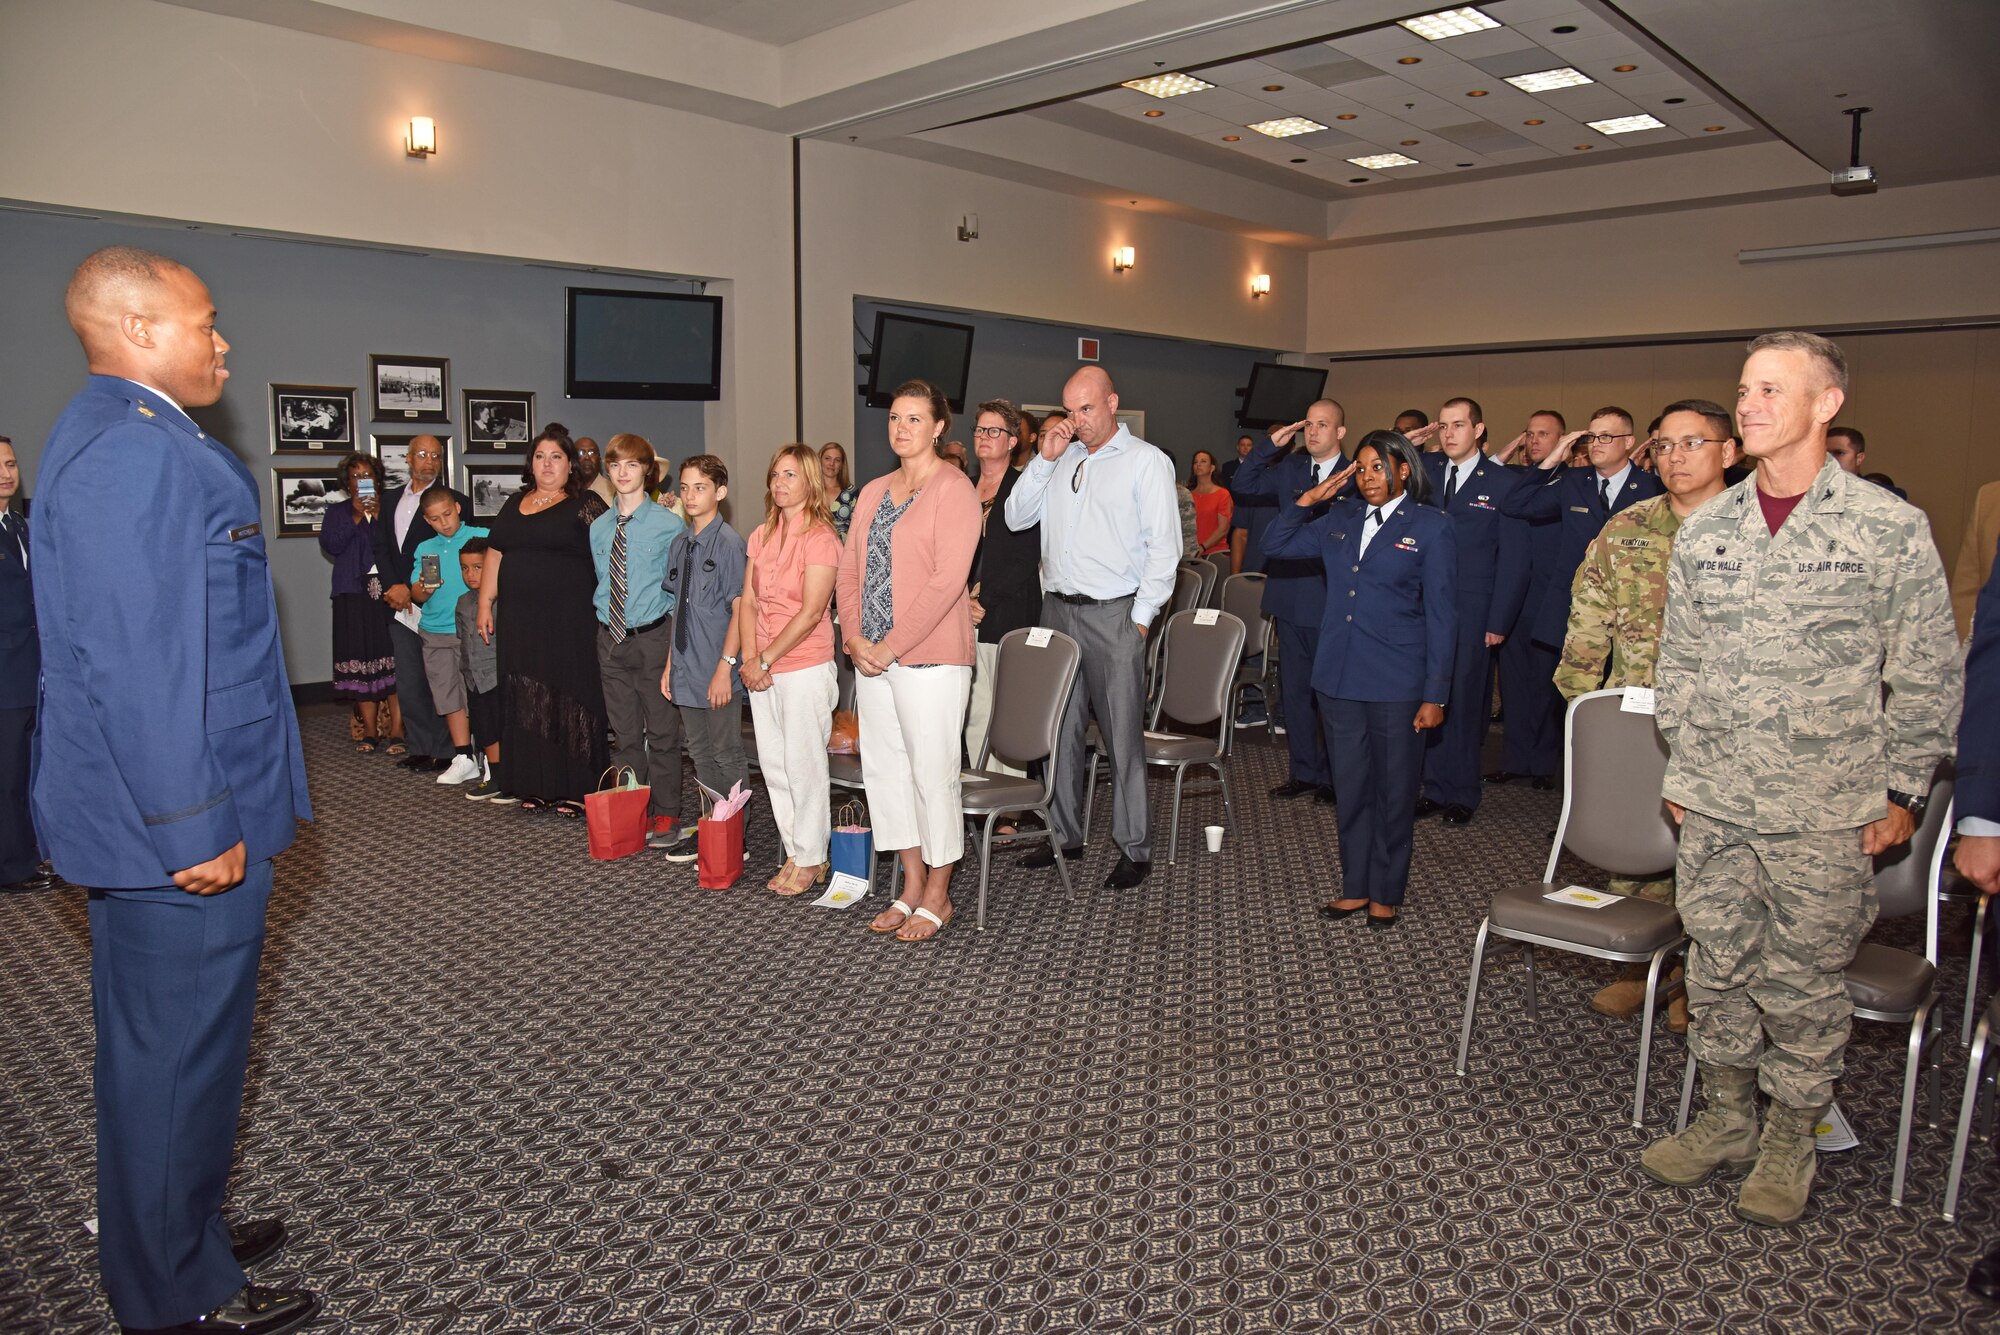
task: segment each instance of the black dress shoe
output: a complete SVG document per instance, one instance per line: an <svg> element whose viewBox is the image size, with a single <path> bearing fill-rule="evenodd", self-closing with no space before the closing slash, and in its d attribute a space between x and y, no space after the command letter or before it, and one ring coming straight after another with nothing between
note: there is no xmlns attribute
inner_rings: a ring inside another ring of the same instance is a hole
<svg viewBox="0 0 2000 1335"><path fill-rule="evenodd" d="M1482 782L1487 784L1498 785L1504 785L1510 783L1520 776L1510 771L1500 770L1483 775Z"/></svg>
<svg viewBox="0 0 2000 1335"><path fill-rule="evenodd" d="M1321 785L1316 788L1314 794L1315 803L1331 806L1335 806L1337 802L1335 791L1331 785Z"/></svg>
<svg viewBox="0 0 2000 1335"><path fill-rule="evenodd" d="M2000 1302L2000 1245L1990 1250L1978 1261L1973 1264L1967 1276L1966 1286L1969 1291L1985 1299Z"/></svg>
<svg viewBox="0 0 2000 1335"><path fill-rule="evenodd" d="M1415 807L1414 818L1419 820L1427 817L1443 809L1440 804L1427 797L1419 799Z"/></svg>
<svg viewBox="0 0 2000 1335"><path fill-rule="evenodd" d="M1373 929L1388 929L1393 928L1400 922L1400 912L1392 916L1385 917L1371 914L1367 919L1368 926Z"/></svg>
<svg viewBox="0 0 2000 1335"><path fill-rule="evenodd" d="M425 766L431 773L441 773L451 767L452 760L444 758L426 758Z"/></svg>
<svg viewBox="0 0 2000 1335"><path fill-rule="evenodd" d="M1443 820L1445 824L1456 826L1468 825L1472 821L1474 814L1473 810L1466 806L1458 804L1445 806L1442 810Z"/></svg>
<svg viewBox="0 0 2000 1335"><path fill-rule="evenodd" d="M1365 911L1367 906L1366 904L1350 908L1341 908L1332 903L1326 903L1318 906L1316 910L1317 915L1323 919L1330 921L1337 921Z"/></svg>
<svg viewBox="0 0 2000 1335"><path fill-rule="evenodd" d="M322 1305L321 1297L311 1291L276 1289L250 1284L214 1310L190 1321L163 1328L121 1327L125 1335L212 1335L219 1332L231 1335L285 1335L302 1327L318 1313Z"/></svg>
<svg viewBox="0 0 2000 1335"><path fill-rule="evenodd" d="M57 888L63 884L60 878L52 873L38 872L28 878L0 886L0 892L25 894L42 892Z"/></svg>
<svg viewBox="0 0 2000 1335"><path fill-rule="evenodd" d="M233 1256L238 1266L247 1269L270 1257L283 1247L288 1239L283 1220L275 1218L245 1221L229 1228Z"/></svg>
<svg viewBox="0 0 2000 1335"><path fill-rule="evenodd" d="M1300 797L1315 791L1315 785L1298 780L1292 779L1276 786L1269 790L1269 795L1274 799L1288 800Z"/></svg>
<svg viewBox="0 0 2000 1335"><path fill-rule="evenodd" d="M1056 854L1052 843L1046 843L1020 860L1017 865L1023 868L1032 869L1048 868L1056 865ZM1083 846L1062 848L1062 856L1065 862L1075 861L1082 858L1084 851Z"/></svg>
<svg viewBox="0 0 2000 1335"><path fill-rule="evenodd" d="M1553 789L1556 785L1553 776L1535 776L1531 782L1531 787L1536 790L1545 791Z"/></svg>
<svg viewBox="0 0 2000 1335"><path fill-rule="evenodd" d="M1150 872L1150 861L1141 862L1133 860L1121 853L1118 863L1104 881L1104 887L1110 889L1126 889L1136 887L1146 879Z"/></svg>
<svg viewBox="0 0 2000 1335"><path fill-rule="evenodd" d="M427 769L430 758L411 753L397 760L396 767L401 769L414 770Z"/></svg>

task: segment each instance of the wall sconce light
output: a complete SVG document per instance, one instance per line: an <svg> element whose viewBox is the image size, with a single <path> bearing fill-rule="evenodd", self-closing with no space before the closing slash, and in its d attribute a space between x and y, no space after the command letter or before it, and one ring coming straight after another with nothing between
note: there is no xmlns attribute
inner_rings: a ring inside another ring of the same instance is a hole
<svg viewBox="0 0 2000 1335"><path fill-rule="evenodd" d="M1250 292L1254 300L1270 293L1271 287L1270 274L1259 274L1252 277L1250 281Z"/></svg>
<svg viewBox="0 0 2000 1335"><path fill-rule="evenodd" d="M426 158L437 151L437 139L434 119L427 117L415 117L410 121L406 141L406 152L409 157Z"/></svg>
<svg viewBox="0 0 2000 1335"><path fill-rule="evenodd" d="M1123 246L1114 249L1112 257L1112 268L1118 273L1135 267L1135 249L1131 246Z"/></svg>

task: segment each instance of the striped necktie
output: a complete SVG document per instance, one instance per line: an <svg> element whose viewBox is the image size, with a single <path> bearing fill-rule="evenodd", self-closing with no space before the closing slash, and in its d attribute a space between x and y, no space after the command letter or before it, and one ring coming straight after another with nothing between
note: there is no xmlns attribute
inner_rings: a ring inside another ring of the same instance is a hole
<svg viewBox="0 0 2000 1335"><path fill-rule="evenodd" d="M614 644L622 643L626 636L625 604L628 587L627 554L627 525L631 516L622 514L616 518L616 530L611 549L609 565L610 583L609 614L608 628Z"/></svg>

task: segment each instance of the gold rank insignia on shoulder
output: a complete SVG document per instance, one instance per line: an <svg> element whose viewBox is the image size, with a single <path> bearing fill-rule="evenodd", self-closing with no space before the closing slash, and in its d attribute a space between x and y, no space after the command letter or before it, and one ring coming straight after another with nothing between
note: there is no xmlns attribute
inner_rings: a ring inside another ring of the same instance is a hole
<svg viewBox="0 0 2000 1335"><path fill-rule="evenodd" d="M141 403L134 406L139 413L149 418L155 417L157 415L150 409Z"/></svg>

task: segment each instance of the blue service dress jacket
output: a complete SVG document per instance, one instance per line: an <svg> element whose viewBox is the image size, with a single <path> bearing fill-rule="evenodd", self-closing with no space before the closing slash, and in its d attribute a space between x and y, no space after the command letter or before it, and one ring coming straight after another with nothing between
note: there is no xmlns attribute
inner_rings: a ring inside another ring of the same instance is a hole
<svg viewBox="0 0 2000 1335"><path fill-rule="evenodd" d="M33 556L28 537L28 520L20 514L8 514L0 524L0 709L32 709L37 703L40 656L30 578Z"/></svg>
<svg viewBox="0 0 2000 1335"><path fill-rule="evenodd" d="M250 865L273 857L293 843L297 820L312 818L300 738L282 653L257 488L245 465L162 396L121 378L93 375L57 421L41 461L35 515L34 583L44 667L33 797L34 819L57 871L70 882L104 890L166 887L175 873L217 857L242 840Z"/></svg>
<svg viewBox="0 0 2000 1335"><path fill-rule="evenodd" d="M1461 618L1476 618L1478 625L1460 627L1469 633L1508 635L1518 616L1530 580L1528 524L1503 514L1501 504L1521 482L1515 470L1481 455L1444 512L1451 518L1459 562L1457 588ZM1434 451L1421 457L1431 478L1434 503L1442 500L1447 457Z"/></svg>
<svg viewBox="0 0 2000 1335"><path fill-rule="evenodd" d="M1964 705L1959 727L1956 778L1956 799L1958 815L2000 822L2000 560L1979 593L1973 620L1973 632L1964 665Z"/></svg>
<svg viewBox="0 0 2000 1335"><path fill-rule="evenodd" d="M1661 494L1663 489L1656 476L1634 466L1608 511L1599 494L1600 479L1595 469L1562 467L1552 470L1535 470L1545 474L1539 486L1531 475L1502 504L1502 514L1531 522L1559 521L1556 562L1535 623L1528 628L1534 640L1560 649L1567 632L1572 582L1589 546L1611 516L1644 499Z"/></svg>
<svg viewBox="0 0 2000 1335"><path fill-rule="evenodd" d="M1326 597L1312 679L1314 690L1333 699L1386 702L1410 699L1412 686L1420 686L1420 701L1447 706L1457 630L1457 558L1452 519L1405 496L1362 556L1359 543L1369 507L1358 498L1336 497L1324 515L1314 520L1296 503L1283 506L1265 534L1266 550L1273 555L1319 560L1326 573Z"/></svg>
<svg viewBox="0 0 2000 1335"><path fill-rule="evenodd" d="M1312 487L1313 461L1302 447L1283 455L1267 434L1255 445L1250 456L1240 462L1231 490L1239 506L1294 508L1296 500ZM1325 603L1326 578L1317 559L1273 558L1267 541L1260 543L1261 567L1267 578L1262 605L1265 614L1296 624L1312 626L1320 623ZM1344 454L1337 453L1329 462L1328 476L1349 465ZM1318 518L1327 512L1329 502L1313 508L1308 518Z"/></svg>

